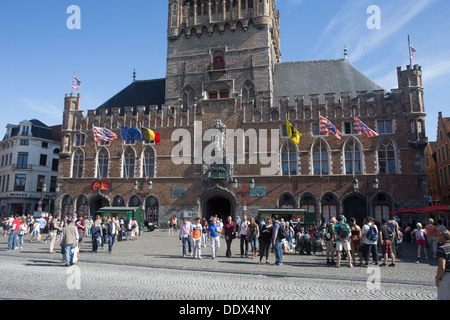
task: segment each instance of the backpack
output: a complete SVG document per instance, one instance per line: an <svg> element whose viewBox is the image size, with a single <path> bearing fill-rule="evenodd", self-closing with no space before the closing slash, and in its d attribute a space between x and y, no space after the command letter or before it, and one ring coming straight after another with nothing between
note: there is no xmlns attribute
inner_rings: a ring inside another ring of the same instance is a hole
<svg viewBox="0 0 450 320"><path fill-rule="evenodd" d="M340 223L339 225L339 229L338 234L340 238L345 239L348 237L349 237L350 231L350 230L349 226L345 223Z"/></svg>
<svg viewBox="0 0 450 320"><path fill-rule="evenodd" d="M376 231L375 225L371 225L373 226L369 226L369 230L366 236L369 241L378 241L378 233Z"/></svg>
<svg viewBox="0 0 450 320"><path fill-rule="evenodd" d="M330 225L329 223L323 233L323 238L325 241L329 241L333 238L332 237L329 230L330 226Z"/></svg>
<svg viewBox="0 0 450 320"><path fill-rule="evenodd" d="M280 224L279 223L280 227L278 231L278 237L281 239L285 239L287 237L287 233L285 228Z"/></svg>

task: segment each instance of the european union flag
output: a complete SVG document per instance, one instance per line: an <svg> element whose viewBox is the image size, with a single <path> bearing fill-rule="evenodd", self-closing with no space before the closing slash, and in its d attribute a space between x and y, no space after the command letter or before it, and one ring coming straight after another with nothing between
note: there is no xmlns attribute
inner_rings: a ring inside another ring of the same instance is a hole
<svg viewBox="0 0 450 320"><path fill-rule="evenodd" d="M142 141L142 135L140 130L136 128L124 127L122 125L121 130L122 140L127 141Z"/></svg>

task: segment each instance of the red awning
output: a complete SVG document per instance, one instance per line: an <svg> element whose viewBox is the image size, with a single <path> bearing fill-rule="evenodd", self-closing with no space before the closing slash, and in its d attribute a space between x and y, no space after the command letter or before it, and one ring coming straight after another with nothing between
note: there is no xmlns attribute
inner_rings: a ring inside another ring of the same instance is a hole
<svg viewBox="0 0 450 320"><path fill-rule="evenodd" d="M390 215L403 214L421 214L442 213L446 213L450 212L450 207L447 205L435 205L433 206L415 209L410 208L408 209L401 209L390 213Z"/></svg>

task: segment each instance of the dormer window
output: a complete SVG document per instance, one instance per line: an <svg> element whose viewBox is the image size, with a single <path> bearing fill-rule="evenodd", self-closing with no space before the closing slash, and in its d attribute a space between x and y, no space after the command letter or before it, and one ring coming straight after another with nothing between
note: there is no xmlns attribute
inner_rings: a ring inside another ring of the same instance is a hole
<svg viewBox="0 0 450 320"><path fill-rule="evenodd" d="M21 135L24 136L28 136L29 132L29 126L24 126L22 127L22 131Z"/></svg>

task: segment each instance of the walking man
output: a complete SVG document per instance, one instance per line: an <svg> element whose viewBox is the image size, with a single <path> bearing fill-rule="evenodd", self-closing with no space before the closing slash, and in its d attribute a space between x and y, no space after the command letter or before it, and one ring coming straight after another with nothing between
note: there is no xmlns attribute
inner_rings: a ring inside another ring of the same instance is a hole
<svg viewBox="0 0 450 320"><path fill-rule="evenodd" d="M212 258L214 260L217 255L217 252L220 247L220 238L221 230L220 225L221 224L217 223L217 218L213 217L211 223L208 228L208 241L210 241Z"/></svg>
<svg viewBox="0 0 450 320"><path fill-rule="evenodd" d="M20 226L21 222L19 218L19 215L16 214L11 226L8 241L8 250L12 251L16 249L17 248L18 250L18 243L19 243L18 239Z"/></svg>
<svg viewBox="0 0 450 320"><path fill-rule="evenodd" d="M335 217L332 217L324 232L324 239L326 243L326 251L327 265L335 265L334 259L335 253L334 242L336 237L335 232L335 226L336 222L337 222Z"/></svg>
<svg viewBox="0 0 450 320"><path fill-rule="evenodd" d="M50 243L49 252L50 254L54 254L55 252L53 251L57 236L58 232L61 232L62 229L60 223L60 215L56 215L52 220L50 226Z"/></svg>
<svg viewBox="0 0 450 320"><path fill-rule="evenodd" d="M185 218L184 218L182 223L180 227L179 238L182 242L183 252L183 256L185 259L186 255L186 242L188 243L189 249L189 253L192 257L192 246L191 233L192 223L187 220L189 219Z"/></svg>
<svg viewBox="0 0 450 320"><path fill-rule="evenodd" d="M110 254L112 253L112 249L117 235L118 235L118 231L119 229L115 221L115 217L111 217L111 219L108 223L107 233L109 241L109 246L108 250Z"/></svg>
<svg viewBox="0 0 450 320"><path fill-rule="evenodd" d="M68 219L67 223L63 230L61 238L61 245L64 249L64 258L65 266L68 267L72 265L73 265L73 256L71 255L71 251L75 248L78 243L78 233L77 229L74 225L72 220Z"/></svg>
<svg viewBox="0 0 450 320"><path fill-rule="evenodd" d="M194 258L199 260L203 259L201 257L201 252L202 232L203 228L200 222L201 221L200 217L196 217L196 222L193 226L192 224L191 230L193 245Z"/></svg>
<svg viewBox="0 0 450 320"><path fill-rule="evenodd" d="M275 256L276 260L275 264L279 266L283 265L282 264L282 240L280 236L280 230L281 226L279 221L278 219L278 215L274 215L273 220L274 227L273 228L273 244L275 251Z"/></svg>
<svg viewBox="0 0 450 320"><path fill-rule="evenodd" d="M335 226L336 241L337 263L336 267L340 268L342 250L346 250L348 261L349 259L349 265L352 269L351 249L350 240L351 230L349 226L345 221L345 217L341 215L338 217L339 221Z"/></svg>

